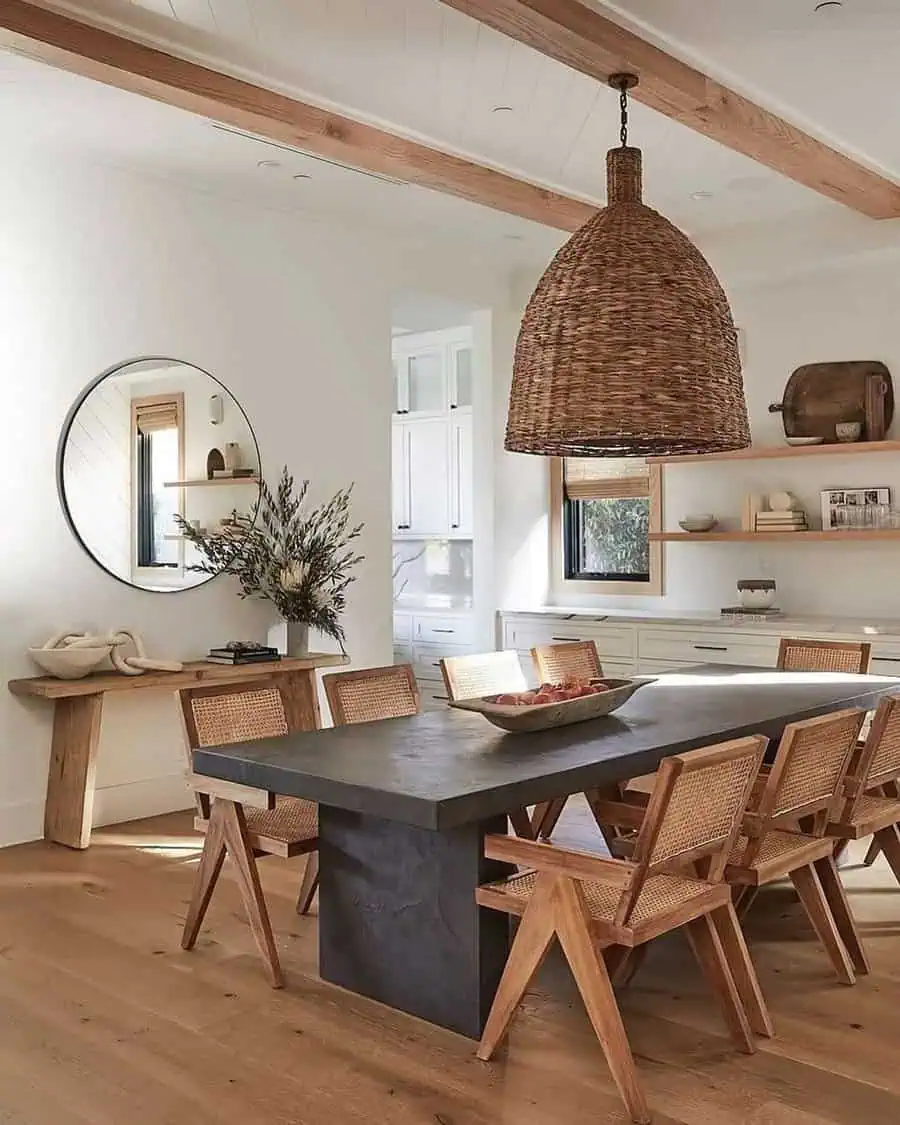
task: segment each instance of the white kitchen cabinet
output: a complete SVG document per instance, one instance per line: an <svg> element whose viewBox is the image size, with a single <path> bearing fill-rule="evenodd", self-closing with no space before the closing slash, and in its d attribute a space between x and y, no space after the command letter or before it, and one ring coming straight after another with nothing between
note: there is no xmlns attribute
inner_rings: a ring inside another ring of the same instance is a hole
<svg viewBox="0 0 900 1125"><path fill-rule="evenodd" d="M463 326L456 329L418 334L405 334L393 340L394 392L394 412L400 415L433 415L471 408L473 390L472 367L472 337L470 328Z"/></svg>
<svg viewBox="0 0 900 1125"><path fill-rule="evenodd" d="M450 421L450 534L458 536L472 536L474 519L474 490L472 418L471 414L453 415Z"/></svg>
<svg viewBox="0 0 900 1125"><path fill-rule="evenodd" d="M392 520L395 533L402 533L409 525L409 478L407 448L409 439L407 427L403 423L394 422L392 426Z"/></svg>
<svg viewBox="0 0 900 1125"><path fill-rule="evenodd" d="M449 347L448 382L449 406L452 411L470 409L473 404L473 384L472 369L473 355L471 343L451 343Z"/></svg>
<svg viewBox="0 0 900 1125"><path fill-rule="evenodd" d="M449 427L445 419L422 419L402 423L407 431L407 462L409 514L407 533L417 536L447 536L450 523Z"/></svg>

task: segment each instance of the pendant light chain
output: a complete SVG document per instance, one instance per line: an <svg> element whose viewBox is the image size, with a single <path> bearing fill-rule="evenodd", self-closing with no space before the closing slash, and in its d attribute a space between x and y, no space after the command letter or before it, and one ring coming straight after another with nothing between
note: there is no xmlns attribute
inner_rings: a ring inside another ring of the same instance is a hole
<svg viewBox="0 0 900 1125"><path fill-rule="evenodd" d="M627 95L628 85L627 80L623 77L620 86L620 141L623 148L627 147L628 115L628 104Z"/></svg>

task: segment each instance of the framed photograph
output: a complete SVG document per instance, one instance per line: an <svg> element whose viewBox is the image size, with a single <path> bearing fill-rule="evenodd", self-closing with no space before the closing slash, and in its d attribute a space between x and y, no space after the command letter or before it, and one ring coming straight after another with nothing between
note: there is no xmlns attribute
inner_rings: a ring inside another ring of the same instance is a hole
<svg viewBox="0 0 900 1125"><path fill-rule="evenodd" d="M828 489L821 492L821 504L822 526L824 530L875 528L883 525L879 515L889 512L891 503L891 489L887 487L878 488L842 489Z"/></svg>

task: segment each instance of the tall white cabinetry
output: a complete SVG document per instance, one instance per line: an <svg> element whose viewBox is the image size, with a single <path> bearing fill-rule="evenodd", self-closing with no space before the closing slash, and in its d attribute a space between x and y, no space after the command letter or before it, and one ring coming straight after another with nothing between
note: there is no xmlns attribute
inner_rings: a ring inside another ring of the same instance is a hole
<svg viewBox="0 0 900 1125"><path fill-rule="evenodd" d="M473 532L472 405L472 349L470 329L463 329L395 337L393 344L394 384L394 412L392 424L393 524L395 538L471 538Z"/></svg>

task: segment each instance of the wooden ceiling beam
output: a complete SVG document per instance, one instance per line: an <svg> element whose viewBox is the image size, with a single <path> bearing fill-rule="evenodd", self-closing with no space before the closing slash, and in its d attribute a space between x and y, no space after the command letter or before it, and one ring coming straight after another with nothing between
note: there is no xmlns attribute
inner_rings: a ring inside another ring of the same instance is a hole
<svg viewBox="0 0 900 1125"><path fill-rule="evenodd" d="M441 0L445 4L539 52L605 84L613 73L629 72L639 76L639 85L630 92L635 100L821 194L873 219L900 218L900 185L861 164L617 24L577 0Z"/></svg>
<svg viewBox="0 0 900 1125"><path fill-rule="evenodd" d="M186 110L217 122L367 171L385 175L569 232L576 230L597 211L593 205L355 120L232 77L21 0L2 0L0 7L0 46L37 61Z"/></svg>

